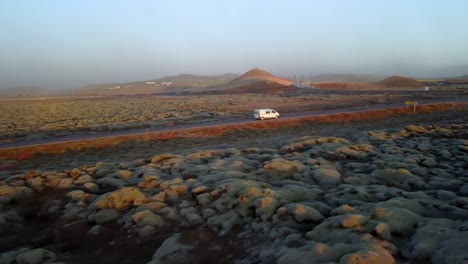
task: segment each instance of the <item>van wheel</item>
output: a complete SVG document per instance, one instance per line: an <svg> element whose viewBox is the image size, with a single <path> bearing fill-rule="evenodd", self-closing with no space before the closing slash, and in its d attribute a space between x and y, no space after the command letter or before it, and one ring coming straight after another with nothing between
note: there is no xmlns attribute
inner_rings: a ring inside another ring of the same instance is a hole
<svg viewBox="0 0 468 264"><path fill-rule="evenodd" d="M259 118L262 120L264 120L264 117Z"/></svg>
<svg viewBox="0 0 468 264"><path fill-rule="evenodd" d="M275 119L278 119L278 116L275 116Z"/></svg>

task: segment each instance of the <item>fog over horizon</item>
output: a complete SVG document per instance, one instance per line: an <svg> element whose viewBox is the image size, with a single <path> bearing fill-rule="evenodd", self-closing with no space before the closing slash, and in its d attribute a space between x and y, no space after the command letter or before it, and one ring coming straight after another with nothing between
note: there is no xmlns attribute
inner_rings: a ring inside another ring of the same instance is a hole
<svg viewBox="0 0 468 264"><path fill-rule="evenodd" d="M196 1L112 1L108 0L71 2L46 0L42 1L0 1L0 38L0 89L15 87L67 88L103 83L117 83L148 80L179 74L214 75L229 73L241 74L253 68L260 68L279 76L290 78L295 74L311 76L328 73L399 75L421 78L440 77L454 77L468 74L468 37L466 33L468 1L457 0L428 2L422 0L372 1L368 0L348 1L308 1L304 0L282 1L216 1L212 0Z"/></svg>

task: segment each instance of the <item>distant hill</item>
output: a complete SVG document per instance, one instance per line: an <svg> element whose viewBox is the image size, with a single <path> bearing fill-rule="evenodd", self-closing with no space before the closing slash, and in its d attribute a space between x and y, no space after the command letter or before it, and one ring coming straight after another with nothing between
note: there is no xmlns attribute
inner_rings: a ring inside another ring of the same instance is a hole
<svg viewBox="0 0 468 264"><path fill-rule="evenodd" d="M468 79L468 74L465 75L456 77L448 78L449 79Z"/></svg>
<svg viewBox="0 0 468 264"><path fill-rule="evenodd" d="M351 74L333 74L327 73L329 74L322 74L311 76L308 81L315 82L377 82L389 76L383 75L379 75Z"/></svg>
<svg viewBox="0 0 468 264"><path fill-rule="evenodd" d="M396 88L415 87L422 87L425 85L424 84L412 78L399 76L392 76L385 79L375 83L376 84L384 87L391 88Z"/></svg>
<svg viewBox="0 0 468 264"><path fill-rule="evenodd" d="M99 84L69 90L69 93L76 94L110 95L123 95L144 94L179 93L194 90L202 90L208 87L224 84L240 75L229 73L227 74L208 76L189 74L182 74L173 76L169 76L157 79L153 79L144 81L129 82L123 83Z"/></svg>
<svg viewBox="0 0 468 264"><path fill-rule="evenodd" d="M167 87L157 86L153 84L146 84L146 82L133 82L131 83L125 83L103 84L91 85L89 86L76 88L67 90L68 94L79 95L126 95L145 94L164 93Z"/></svg>
<svg viewBox="0 0 468 264"><path fill-rule="evenodd" d="M444 76L440 76L440 75L424 78L418 78L418 80L425 81L434 81L453 80L464 80L468 79L468 74L464 74L466 75L458 75Z"/></svg>
<svg viewBox="0 0 468 264"><path fill-rule="evenodd" d="M12 88L0 89L0 96L4 96L11 97L13 96L18 97L26 97L43 96L48 95L50 91L47 90L39 87L10 87Z"/></svg>
<svg viewBox="0 0 468 264"><path fill-rule="evenodd" d="M254 68L245 73L239 77L234 79L227 84L237 84L241 82L251 82L262 81L271 82L286 86L291 85L294 83L290 80L284 78L278 77L268 72L261 69L255 68Z"/></svg>
<svg viewBox="0 0 468 264"><path fill-rule="evenodd" d="M200 88L208 87L216 85L224 84L230 81L239 76L239 74L227 73L228 74L216 75L205 75L185 74L181 74L172 76L168 76L156 79L147 80L147 81L138 82L124 83L120 85L126 87L133 86L150 85L158 87L159 86L164 86L164 88L158 89L164 92L179 92L191 88Z"/></svg>
<svg viewBox="0 0 468 264"><path fill-rule="evenodd" d="M152 80L155 81L171 81L175 82L180 81L204 81L208 80L209 81L213 81L213 80L226 82L234 79L239 76L239 74L229 73L225 73L227 74L215 75L203 75L185 74L181 74L172 76L168 76L161 78Z"/></svg>
<svg viewBox="0 0 468 264"><path fill-rule="evenodd" d="M446 67L441 67L435 68L422 72L416 75L423 78L421 79L449 79L462 77L464 78L468 78L465 74L468 73L468 64L464 64L462 65L454 65Z"/></svg>
<svg viewBox="0 0 468 264"><path fill-rule="evenodd" d="M293 83L292 81L287 79L276 76L268 72L257 68L253 68L255 69L250 70L242 75L228 82L228 83L207 88L202 92L218 92L222 91L222 93L271 93L282 92L290 90Z"/></svg>
<svg viewBox="0 0 468 264"><path fill-rule="evenodd" d="M437 84L440 85L467 85L468 83L468 75L464 75L462 76L455 77L449 78L447 78L441 81L438 81Z"/></svg>

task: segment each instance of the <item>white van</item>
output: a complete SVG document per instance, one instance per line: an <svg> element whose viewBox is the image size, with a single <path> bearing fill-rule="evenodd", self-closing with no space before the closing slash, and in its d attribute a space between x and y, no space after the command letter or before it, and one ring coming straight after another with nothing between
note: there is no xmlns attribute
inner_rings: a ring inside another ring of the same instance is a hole
<svg viewBox="0 0 468 264"><path fill-rule="evenodd" d="M257 109L255 110L254 111L254 115L253 115L255 119L261 119L259 120L270 119L275 119L279 118L280 114L276 111L272 109Z"/></svg>

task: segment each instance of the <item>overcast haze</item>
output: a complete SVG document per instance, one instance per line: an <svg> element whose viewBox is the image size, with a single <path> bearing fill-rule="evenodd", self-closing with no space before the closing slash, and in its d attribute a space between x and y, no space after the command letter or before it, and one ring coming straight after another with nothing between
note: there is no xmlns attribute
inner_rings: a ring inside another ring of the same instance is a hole
<svg viewBox="0 0 468 264"><path fill-rule="evenodd" d="M179 0L157 1L118 1L114 0L84 1L39 1L5 0L0 2L0 89L15 86L37 86L54 88L80 86L87 84L144 80L183 73L210 75L226 73L242 73L256 66L281 76L289 77L293 74L348 73L395 74L420 77L468 74L468 54L467 50L468 44L468 1L461 0L429 1L425 0L311 1L306 0L272 1L237 0L233 1L183 1Z"/></svg>

